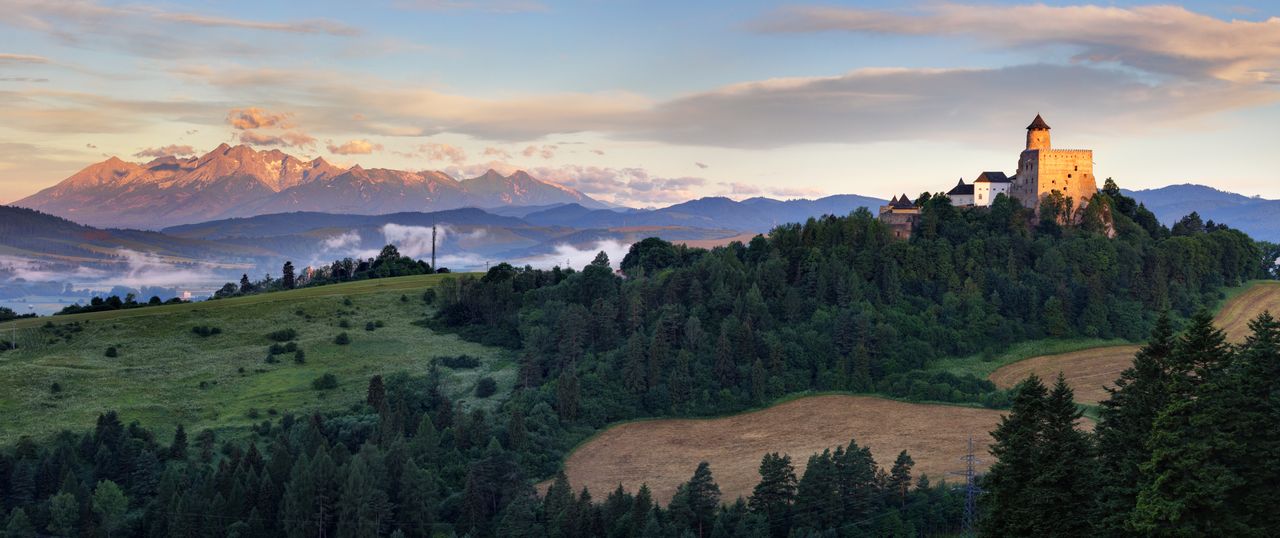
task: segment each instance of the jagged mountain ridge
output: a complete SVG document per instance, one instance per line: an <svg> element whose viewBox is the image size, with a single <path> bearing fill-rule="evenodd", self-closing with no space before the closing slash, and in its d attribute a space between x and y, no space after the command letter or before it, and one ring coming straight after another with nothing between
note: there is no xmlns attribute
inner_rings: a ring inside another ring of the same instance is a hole
<svg viewBox="0 0 1280 538"><path fill-rule="evenodd" d="M599 209L607 206L575 190L533 177L521 170L506 177L492 170L481 176L459 181L439 171L414 172L385 169L365 169L358 165L345 170L318 158L306 161L277 150L258 151L244 145L234 146L223 144L203 156L186 158L163 157L144 164L130 163L115 157L93 164L54 186L12 203L94 226L154 229L181 224L293 211L313 211L368 214L478 207L575 203Z"/></svg>

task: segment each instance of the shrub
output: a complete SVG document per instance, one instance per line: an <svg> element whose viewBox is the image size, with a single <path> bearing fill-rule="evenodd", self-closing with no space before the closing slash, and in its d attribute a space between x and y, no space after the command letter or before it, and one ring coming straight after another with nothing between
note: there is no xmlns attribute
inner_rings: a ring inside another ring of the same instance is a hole
<svg viewBox="0 0 1280 538"><path fill-rule="evenodd" d="M343 305L346 306L352 306L352 302L350 298L349 297L343 299Z"/></svg>
<svg viewBox="0 0 1280 538"><path fill-rule="evenodd" d="M346 345L350 343L350 338L347 332L342 332L337 335L334 340L334 343L338 345Z"/></svg>
<svg viewBox="0 0 1280 538"><path fill-rule="evenodd" d="M294 362L298 364L305 364L306 360L305 357L305 353L302 349L298 349L294 354Z"/></svg>
<svg viewBox="0 0 1280 538"><path fill-rule="evenodd" d="M478 358L464 354L456 356L443 356L437 357L433 360L446 367L453 369L469 369L479 367L480 361Z"/></svg>
<svg viewBox="0 0 1280 538"><path fill-rule="evenodd" d="M259 410L256 408L251 408L246 411L246 416L251 419L255 419L259 418L260 414Z"/></svg>
<svg viewBox="0 0 1280 538"><path fill-rule="evenodd" d="M191 328L193 333L201 337L206 337L221 334L222 330L218 327L202 326L195 326Z"/></svg>
<svg viewBox="0 0 1280 538"><path fill-rule="evenodd" d="M403 294L402 294L400 298L400 301L403 302L408 302L409 299L408 299L407 295Z"/></svg>
<svg viewBox="0 0 1280 538"><path fill-rule="evenodd" d="M312 386L314 390L328 390L336 388L338 384L336 377L330 373L326 373L312 381Z"/></svg>
<svg viewBox="0 0 1280 538"><path fill-rule="evenodd" d="M475 390L475 394L477 398L486 398L493 395L497 392L497 386L495 380L487 376L480 379Z"/></svg>
<svg viewBox="0 0 1280 538"><path fill-rule="evenodd" d="M118 349L114 346L109 346L105 351L105 356L109 358L114 358L118 357Z"/></svg>
<svg viewBox="0 0 1280 538"><path fill-rule="evenodd" d="M58 394L62 392L62 387L59 382L54 382L50 387L50 392L53 394Z"/></svg>
<svg viewBox="0 0 1280 538"><path fill-rule="evenodd" d="M374 331L377 327L375 323L371 321L366 323L365 328L366 331Z"/></svg>
<svg viewBox="0 0 1280 538"><path fill-rule="evenodd" d="M275 331L267 335L268 339L278 342L285 342L296 339L298 334L296 330L292 328L288 328Z"/></svg>
<svg viewBox="0 0 1280 538"><path fill-rule="evenodd" d="M422 299L424 303L429 305L434 304L437 297L437 293L434 288L426 290L423 294Z"/></svg>
<svg viewBox="0 0 1280 538"><path fill-rule="evenodd" d="M351 325L349 321L345 319L341 319L338 324L340 328L350 328Z"/></svg>

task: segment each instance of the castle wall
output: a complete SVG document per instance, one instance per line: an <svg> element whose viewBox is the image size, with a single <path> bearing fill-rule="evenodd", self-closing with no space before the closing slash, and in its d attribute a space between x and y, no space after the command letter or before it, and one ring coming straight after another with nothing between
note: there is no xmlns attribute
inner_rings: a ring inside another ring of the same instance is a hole
<svg viewBox="0 0 1280 538"><path fill-rule="evenodd" d="M1056 190L1071 198L1073 207L1077 209L1086 205L1097 191L1096 180L1093 173L1092 150L1080 150L1034 149L1025 151L1020 156L1016 182L1012 194L1028 207L1038 207L1040 198Z"/></svg>
<svg viewBox="0 0 1280 538"><path fill-rule="evenodd" d="M1004 194L1009 195L1011 188L1011 183L977 182L974 185L975 191L972 203L977 206L990 206L999 194Z"/></svg>

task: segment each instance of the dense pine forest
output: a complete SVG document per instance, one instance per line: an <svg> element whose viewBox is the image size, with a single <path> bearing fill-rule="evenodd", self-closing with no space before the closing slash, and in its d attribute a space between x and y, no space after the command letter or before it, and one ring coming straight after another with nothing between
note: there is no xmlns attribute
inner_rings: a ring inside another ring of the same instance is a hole
<svg viewBox="0 0 1280 538"><path fill-rule="evenodd" d="M975 403L1012 410L994 434L996 463L985 479L980 529L987 535L1274 535L1280 528L1259 502L1273 497L1277 451L1277 325L1271 318L1258 319L1248 344L1230 347L1200 312L1221 299L1221 290L1275 270L1263 260L1274 247L1257 244L1238 231L1189 217L1170 230L1109 182L1077 223L1066 225L1049 211L1040 219L1003 196L988 210L958 210L943 196L924 196L921 227L910 241L896 241L868 211L780 226L764 237L707 251L649 239L632 246L617 275L603 255L581 271L497 266L481 277L460 275L424 296L424 325L513 350L521 363L517 389L497 411L470 410L442 395L440 375L373 377L364 404L330 415L286 416L261 423L247 439L182 431L167 440L106 410L94 430L31 440L0 450L0 504L10 536L510 536L906 536L955 534L962 526L963 495L940 479L912 474L910 454L872 454L856 440L812 456L800 477L788 456L761 453L760 482L749 499L722 499L711 467L699 465L667 506L658 506L645 488L635 492L578 490L557 472L568 449L610 422L637 417L714 415L754 408L784 395L813 390L873 392L909 399ZM1095 434L1081 432L1070 389L1030 380L1008 394L982 379L926 370L935 359L994 353L1016 342L1076 335L1150 341L1103 408ZM550 476L554 483L539 497L531 484Z"/></svg>

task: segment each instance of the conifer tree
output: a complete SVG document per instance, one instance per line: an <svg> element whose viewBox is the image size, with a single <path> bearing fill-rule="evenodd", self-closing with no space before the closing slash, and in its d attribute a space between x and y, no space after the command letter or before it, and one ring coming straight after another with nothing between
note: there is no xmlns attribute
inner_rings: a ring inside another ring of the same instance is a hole
<svg viewBox="0 0 1280 538"><path fill-rule="evenodd" d="M1150 459L1141 466L1140 491L1130 523L1140 533L1175 536L1210 535L1234 535L1247 528L1227 510L1228 492L1247 482L1222 454L1236 441L1222 427L1236 411L1223 407L1223 391L1235 390L1227 371L1234 357L1222 331L1213 326L1211 317L1206 311L1194 315L1188 327L1177 341L1169 361L1172 377L1169 385L1170 402L1155 420L1148 444L1151 450Z"/></svg>
<svg viewBox="0 0 1280 538"><path fill-rule="evenodd" d="M1148 461L1151 455L1146 444L1156 418L1168 403L1168 361L1174 345L1174 336L1171 322L1167 314L1160 317L1147 344L1137 352L1131 367L1124 370L1115 382L1115 388L1107 387L1109 398L1101 403L1100 420L1095 429L1099 460L1098 517L1094 532L1099 535L1119 538L1135 532L1126 525L1135 505L1141 476L1140 465Z"/></svg>
<svg viewBox="0 0 1280 538"><path fill-rule="evenodd" d="M991 434L994 440L990 450L996 461L992 464L983 481L982 512L979 531L986 536L1034 536L1037 529L1036 515L1027 501L1031 498L1037 465L1037 444L1047 402L1047 390L1038 377L1031 375L1016 388L1010 412L1001 418L999 426Z"/></svg>
<svg viewBox="0 0 1280 538"><path fill-rule="evenodd" d="M285 289L294 289L296 284L294 267L291 261L286 261L283 266L282 271L282 284Z"/></svg>
<svg viewBox="0 0 1280 538"><path fill-rule="evenodd" d="M902 450L897 457L893 466L890 472L886 486L890 499L900 507L905 507L907 495L910 489L912 476L911 473L914 463L913 459L909 456L906 450Z"/></svg>
<svg viewBox="0 0 1280 538"><path fill-rule="evenodd" d="M709 536L717 509L720 505L720 490L713 477L708 462L701 462L688 482L679 486L669 506L673 516L685 524L697 537Z"/></svg>
<svg viewBox="0 0 1280 538"><path fill-rule="evenodd" d="M179 424L176 428L173 439L168 452L169 459L179 461L183 461L187 459L188 451L188 439L183 425Z"/></svg>
<svg viewBox="0 0 1280 538"><path fill-rule="evenodd" d="M767 454L763 457L759 470L761 480L754 488L749 501L750 510L767 518L773 536L778 537L786 536L788 532L791 506L795 499L798 481L789 455L780 455L776 452Z"/></svg>
<svg viewBox="0 0 1280 538"><path fill-rule="evenodd" d="M1076 427L1082 413L1073 400L1073 392L1060 373L1045 402L1042 429L1035 450L1034 476L1029 495L1024 501L1028 508L1038 536L1054 536L1071 537L1090 535L1094 497L1094 469L1092 439Z"/></svg>
<svg viewBox="0 0 1280 538"><path fill-rule="evenodd" d="M1229 411L1223 425L1224 433L1237 442L1225 445L1223 455L1246 482L1229 492L1228 506L1233 518L1262 535L1273 536L1280 535L1280 511L1274 510L1272 500L1280 496L1280 413L1280 322L1267 311L1250 323L1251 333L1239 350L1231 373L1232 381L1220 394L1223 399L1221 407Z"/></svg>
<svg viewBox="0 0 1280 538"><path fill-rule="evenodd" d="M376 449L371 445L366 444L348 466L346 480L340 494L338 505L338 536L354 538L380 535L390 520L390 505L387 494L383 487L385 480L379 475Z"/></svg>

